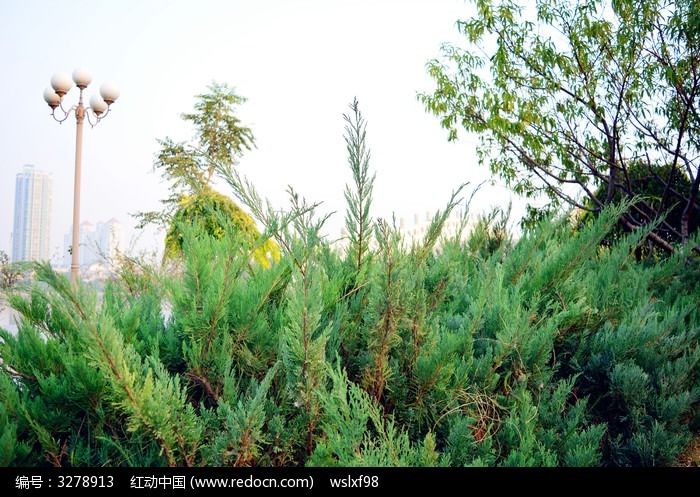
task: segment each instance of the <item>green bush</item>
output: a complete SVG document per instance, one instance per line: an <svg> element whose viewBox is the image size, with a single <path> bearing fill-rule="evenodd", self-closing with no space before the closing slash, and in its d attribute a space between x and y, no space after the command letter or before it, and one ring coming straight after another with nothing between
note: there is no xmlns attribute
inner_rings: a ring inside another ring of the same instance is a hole
<svg viewBox="0 0 700 497"><path fill-rule="evenodd" d="M213 237L201 224L182 225L182 272L124 273L108 284L101 302L88 287L75 287L45 264L34 267L40 284L8 298L20 316L18 333L0 332L0 464L22 466L51 465L255 465L530 466L671 465L697 430L700 350L700 264L687 246L655 264L637 263L633 251L646 234L640 231L602 247L625 205L609 208L577 233L563 220L547 219L514 242L488 220L467 236L439 237L443 223L459 201L458 192L434 218L424 240L409 246L390 222L367 218L368 193L347 196L354 204L347 223L363 223L346 251L335 250L319 233L325 219L292 192L292 209L282 213L266 206L248 184L234 173L227 177L237 197L261 220L282 250L280 261L269 268L251 265L246 241L230 228ZM349 154L355 185L368 186L364 154ZM350 120L349 149L365 134L353 133Z"/></svg>
<svg viewBox="0 0 700 497"><path fill-rule="evenodd" d="M166 235L164 255L165 260L176 258L182 254L183 241L182 226L186 225L201 224L207 237L221 238L227 228L236 230L239 236L251 247L255 261L267 267L280 258L279 247L271 240L260 240L260 234L253 219L247 214L234 202L224 195L215 191L208 187L204 187L199 191L183 197L179 203L179 208L175 211Z"/></svg>

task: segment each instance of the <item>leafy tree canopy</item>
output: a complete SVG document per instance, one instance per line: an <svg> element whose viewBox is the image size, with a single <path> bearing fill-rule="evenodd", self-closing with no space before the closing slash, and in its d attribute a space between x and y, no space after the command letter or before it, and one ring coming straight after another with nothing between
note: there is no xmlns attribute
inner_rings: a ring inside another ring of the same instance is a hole
<svg viewBox="0 0 700 497"><path fill-rule="evenodd" d="M648 237L658 246L669 252L675 250L669 241L687 241L693 216L697 215L700 156L700 113L697 101L700 90L700 8L696 1L620 0L538 0L534 5L510 0L474 0L475 16L457 23L468 44L467 48L445 45L442 59L430 61L427 69L438 85L433 93L419 96L428 110L438 116L453 141L461 128L480 135L479 158L518 193L526 196L545 195L555 206L565 204L596 213L620 197L643 197L621 216L619 222L627 231L661 220ZM672 205L680 205L682 210L678 227L668 222L664 215ZM633 181L632 167L643 168L652 179L642 183ZM691 183L687 191L673 188L678 173L683 172ZM653 205L645 196L651 184L660 197Z"/></svg>

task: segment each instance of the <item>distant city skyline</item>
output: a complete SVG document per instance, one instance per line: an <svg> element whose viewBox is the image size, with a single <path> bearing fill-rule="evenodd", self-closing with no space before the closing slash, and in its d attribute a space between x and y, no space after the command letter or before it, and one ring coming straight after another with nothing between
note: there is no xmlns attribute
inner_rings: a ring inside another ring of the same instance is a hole
<svg viewBox="0 0 700 497"><path fill-rule="evenodd" d="M116 218L112 218L107 221L99 221L95 224L88 220L82 221L79 228L79 265L83 270L96 262L110 266L119 253L124 250L123 242L122 225ZM64 241L61 266L68 269L71 263L72 225L64 236Z"/></svg>
<svg viewBox="0 0 700 497"><path fill-rule="evenodd" d="M16 174L11 257L13 261L31 261L48 260L50 256L50 247L52 204L52 179L50 174L36 168L31 164L25 164L21 172Z"/></svg>

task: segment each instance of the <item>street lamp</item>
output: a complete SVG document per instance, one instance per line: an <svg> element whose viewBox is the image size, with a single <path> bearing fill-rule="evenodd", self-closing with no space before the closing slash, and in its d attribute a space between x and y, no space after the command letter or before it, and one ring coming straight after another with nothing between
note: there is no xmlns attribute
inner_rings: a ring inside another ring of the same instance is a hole
<svg viewBox="0 0 700 497"><path fill-rule="evenodd" d="M96 125L109 113L111 106L119 96L119 90L112 84L103 84L100 88L99 95L95 94L89 99L89 107L85 107L83 103L83 93L92 80L90 75L85 69L76 69L72 75L72 81L66 74L58 73L51 78L51 87L44 90L44 98L46 102L52 109L52 117L61 124L74 112L77 124L76 137L73 222L71 272L71 281L76 285L79 277L79 222L80 200L80 187L82 152L82 139L83 123L86 117L92 128ZM73 82L79 89L79 97L78 104L72 106L66 110L63 105L63 98L73 86ZM61 111L63 115L57 115L57 108Z"/></svg>

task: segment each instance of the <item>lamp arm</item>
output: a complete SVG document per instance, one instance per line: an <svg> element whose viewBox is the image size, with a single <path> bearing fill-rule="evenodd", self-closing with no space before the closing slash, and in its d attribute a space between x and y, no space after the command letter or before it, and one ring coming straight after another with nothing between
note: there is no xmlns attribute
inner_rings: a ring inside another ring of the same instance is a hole
<svg viewBox="0 0 700 497"><path fill-rule="evenodd" d="M108 106L107 110L99 115L90 107L86 108L86 112L85 113L88 121L91 127L93 128L103 119L108 115L111 109L111 106ZM93 117L96 120L93 124Z"/></svg>
<svg viewBox="0 0 700 497"><path fill-rule="evenodd" d="M76 105L72 106L67 110L64 109L61 102L58 107L52 109L52 113L51 114L54 119L55 120L60 123L64 122L76 108ZM58 108L59 106L60 108L63 113L63 117L58 117L56 114L56 108Z"/></svg>
<svg viewBox="0 0 700 497"><path fill-rule="evenodd" d="M59 101L59 106L64 113L65 114L67 114L71 111L69 110L73 110L75 106L71 106L71 107L67 112L63 107L63 97L61 97Z"/></svg>

